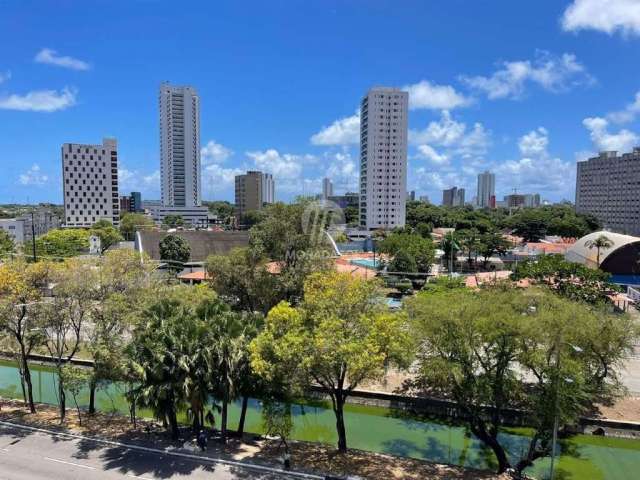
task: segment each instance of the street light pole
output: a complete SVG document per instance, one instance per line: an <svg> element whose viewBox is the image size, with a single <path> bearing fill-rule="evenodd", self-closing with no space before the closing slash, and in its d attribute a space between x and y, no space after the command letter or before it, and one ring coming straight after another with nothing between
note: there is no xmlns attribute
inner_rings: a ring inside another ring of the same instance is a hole
<svg viewBox="0 0 640 480"><path fill-rule="evenodd" d="M553 480L555 457L555 453L557 442L557 436L559 425L559 392L560 370L560 351L559 345L556 345L556 373L555 398L554 412L555 414L552 438L551 455L550 471L549 480Z"/></svg>
<svg viewBox="0 0 640 480"><path fill-rule="evenodd" d="M34 213L32 208L31 213L31 217L32 221L31 225L32 241L32 250L34 264L37 260L36 251L35 234L35 230Z"/></svg>

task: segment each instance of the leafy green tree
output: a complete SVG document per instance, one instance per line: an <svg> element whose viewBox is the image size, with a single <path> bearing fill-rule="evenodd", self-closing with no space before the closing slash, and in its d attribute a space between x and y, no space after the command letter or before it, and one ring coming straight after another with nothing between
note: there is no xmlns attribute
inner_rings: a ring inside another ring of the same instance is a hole
<svg viewBox="0 0 640 480"><path fill-rule="evenodd" d="M132 242L135 238L135 232L139 230L144 230L153 228L155 225L152 219L147 215L140 213L125 213L120 220L120 234L127 240Z"/></svg>
<svg viewBox="0 0 640 480"><path fill-rule="evenodd" d="M602 271L589 268L581 264L566 261L562 255L544 255L536 260L529 260L519 263L510 277L514 280L529 279L546 286L559 295L578 301L582 301L592 304L605 303L609 301L609 295L618 291L618 287L608 281L610 275Z"/></svg>
<svg viewBox="0 0 640 480"><path fill-rule="evenodd" d="M413 233L391 233L384 238L378 245L378 251L388 254L392 259L399 254L406 261L407 257L411 257L407 266L412 270L391 270L394 271L402 271L428 273L435 258L435 248L432 241Z"/></svg>
<svg viewBox="0 0 640 480"><path fill-rule="evenodd" d="M328 269L330 256L334 254L325 234L326 223L329 219L326 213L309 202L286 205L282 203L271 204L264 210L265 218L250 230L250 248L255 256L263 256L278 264L278 279L281 298L293 303L298 302L302 295L304 279L311 273Z"/></svg>
<svg viewBox="0 0 640 480"><path fill-rule="evenodd" d="M120 233L109 221L103 219L95 223L90 230L90 234L96 236L100 239L101 249L101 255L110 247L125 239L123 237Z"/></svg>
<svg viewBox="0 0 640 480"><path fill-rule="evenodd" d="M347 206L343 211L346 223L352 225L359 225L359 208L352 206Z"/></svg>
<svg viewBox="0 0 640 480"><path fill-rule="evenodd" d="M600 260L601 250L606 250L610 248L615 244L605 235L603 234L592 240L585 241L585 246L590 249L595 248L597 251L597 262L598 268L600 265Z"/></svg>
<svg viewBox="0 0 640 480"><path fill-rule="evenodd" d="M257 224L264 220L266 215L263 210L252 210L244 213L241 218L240 222L244 227L248 228L252 227Z"/></svg>
<svg viewBox="0 0 640 480"><path fill-rule="evenodd" d="M451 265L451 270L453 271L458 254L458 252L462 250L460 238L457 232L453 231L445 234L440 243L440 247L444 253L442 259L449 265Z"/></svg>
<svg viewBox="0 0 640 480"><path fill-rule="evenodd" d="M91 373L88 369L73 366L69 364L67 364L62 367L60 374L59 381L64 385L66 390L70 393L76 407L78 417L79 425L82 426L82 422L81 409L78 402L78 397L82 391L88 384Z"/></svg>
<svg viewBox="0 0 640 480"><path fill-rule="evenodd" d="M417 263L415 259L410 253L403 249L397 251L392 259L389 263L388 268L390 272L414 273L418 271Z"/></svg>
<svg viewBox="0 0 640 480"><path fill-rule="evenodd" d="M416 346L417 374L413 387L414 393L440 396L454 400L473 434L494 452L497 462L497 471L501 473L513 466L520 472L536 459L550 454L550 445L555 415L559 416L561 426L573 424L598 402L613 398L619 385L616 372L637 335L637 329L628 317L612 315L535 288L524 290L500 286L473 291L466 289L453 289L421 293L407 301L407 309ZM529 412L534 429L529 449L515 465L510 460L501 433L506 408L520 408Z"/></svg>
<svg viewBox="0 0 640 480"><path fill-rule="evenodd" d="M481 241L481 235L478 229L474 228L468 229L457 231L458 237L460 240L460 244L463 250L466 251L468 264L471 265L475 257L476 259L482 246Z"/></svg>
<svg viewBox="0 0 640 480"><path fill-rule="evenodd" d="M286 402L280 402L272 400L268 400L263 403L262 414L264 435L280 437L280 445L284 445L285 449L285 453L289 453L289 447L286 439L290 437L293 427L293 423L291 411L291 404Z"/></svg>
<svg viewBox="0 0 640 480"><path fill-rule="evenodd" d="M55 286L52 299L42 304L44 325L42 329L45 339L45 346L52 359L58 379L58 398L60 414L60 422L64 423L66 412L66 386L64 382L65 378L62 373L63 366L70 363L75 357L81 346L83 332L88 321L92 305L95 300L95 286L98 282L97 273L94 262L76 259L68 259L55 268L52 274L52 279Z"/></svg>
<svg viewBox="0 0 640 480"><path fill-rule="evenodd" d="M289 384L290 388L301 387L314 383L323 387L331 398L338 436L338 450L345 453L347 449L347 439L344 420L344 406L346 399L355 388L364 381L382 377L385 367L390 363L404 364L404 359L408 349L409 339L402 315L389 313L382 304L377 282L355 279L349 274L330 272L311 274L305 282L304 300L297 309L284 301L270 311L263 330L250 345L253 370L268 382Z"/></svg>
<svg viewBox="0 0 640 480"><path fill-rule="evenodd" d="M7 232L1 229L0 230L0 259L8 254L14 253L15 249L15 245L14 242Z"/></svg>
<svg viewBox="0 0 640 480"><path fill-rule="evenodd" d="M166 215L163 219L162 223L165 227L170 228L175 228L179 227L184 226L184 220L181 215L177 215L171 214L170 215Z"/></svg>
<svg viewBox="0 0 640 480"><path fill-rule="evenodd" d="M230 202L226 201L214 201L210 202L203 202L203 205L207 206L210 212L218 216L218 218L225 222L234 215L234 206Z"/></svg>
<svg viewBox="0 0 640 480"><path fill-rule="evenodd" d="M479 245L479 253L482 254L484 267L486 267L490 258L496 254L502 256L506 254L510 246L509 242L504 237L499 231L492 230L494 231L488 231L481 235Z"/></svg>
<svg viewBox="0 0 640 480"><path fill-rule="evenodd" d="M182 268L182 264L188 262L191 254L191 250L187 241L178 235L173 234L169 234L162 239L159 246L160 248L160 254L161 260L169 262L172 269L179 270Z"/></svg>
<svg viewBox="0 0 640 480"><path fill-rule="evenodd" d="M37 256L58 259L65 257L71 257L86 253L89 249L89 232L84 229L54 229L41 236L36 239L36 248Z"/></svg>
<svg viewBox="0 0 640 480"><path fill-rule="evenodd" d="M206 265L207 271L211 279L211 284L215 291L228 303L237 310L248 312L259 312L264 315L282 299L279 278L268 270L265 258L253 249L247 248L233 250L226 255L213 255L208 257Z"/></svg>

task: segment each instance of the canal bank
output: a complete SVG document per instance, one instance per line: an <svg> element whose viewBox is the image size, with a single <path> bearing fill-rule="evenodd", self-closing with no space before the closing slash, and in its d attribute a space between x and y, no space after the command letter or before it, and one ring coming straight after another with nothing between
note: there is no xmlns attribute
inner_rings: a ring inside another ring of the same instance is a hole
<svg viewBox="0 0 640 480"><path fill-rule="evenodd" d="M345 420L349 446L356 449L478 469L492 469L495 463L492 454L462 425L440 419L415 416L402 409L350 404L345 407ZM640 469L640 441L583 435L576 435L561 442L562 455L558 464L565 478L627 479ZM335 417L326 402L302 402L293 405L293 439L330 445L336 445ZM34 398L38 403L57 404L55 373L49 368L33 365ZM113 383L97 391L96 404L100 411L128 414L128 405L124 397L124 388ZM0 365L0 395L6 398L21 398L19 374L15 366L5 362ZM528 446L527 429L505 429L501 437L513 459L519 457ZM262 433L261 404L259 400L251 399L245 427L248 432ZM229 413L230 428L238 422L240 409L239 404L232 404ZM530 474L541 476L548 467L548 459L536 463ZM83 391L78 399L82 405L88 405L88 391ZM141 416L150 416L150 412L140 411Z"/></svg>

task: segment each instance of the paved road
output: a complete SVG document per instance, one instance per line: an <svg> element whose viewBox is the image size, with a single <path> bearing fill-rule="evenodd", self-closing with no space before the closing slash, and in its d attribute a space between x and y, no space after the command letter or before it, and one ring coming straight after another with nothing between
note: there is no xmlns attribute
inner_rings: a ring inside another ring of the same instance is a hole
<svg viewBox="0 0 640 480"><path fill-rule="evenodd" d="M181 479L188 478L192 480L292 480L289 476L262 473L253 470L218 464L199 462L172 456L132 450L120 447L102 445L91 441L54 436L42 433L0 426L0 480L89 480L128 480L132 479L149 480Z"/></svg>

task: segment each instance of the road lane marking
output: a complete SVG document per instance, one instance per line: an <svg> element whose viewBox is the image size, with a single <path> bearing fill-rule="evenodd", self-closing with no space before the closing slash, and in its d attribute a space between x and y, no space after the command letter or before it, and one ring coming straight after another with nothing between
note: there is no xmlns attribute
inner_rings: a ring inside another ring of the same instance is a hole
<svg viewBox="0 0 640 480"><path fill-rule="evenodd" d="M52 458L48 457L44 457L44 459L55 462L74 466L87 469L93 470L97 470L95 467L79 464L62 460Z"/></svg>
<svg viewBox="0 0 640 480"><path fill-rule="evenodd" d="M9 452L9 450L4 448L0 448L0 452L7 453Z"/></svg>
<svg viewBox="0 0 640 480"><path fill-rule="evenodd" d="M153 480L152 478L146 477L138 476L130 474L125 474L127 477L139 479L146 480Z"/></svg>

